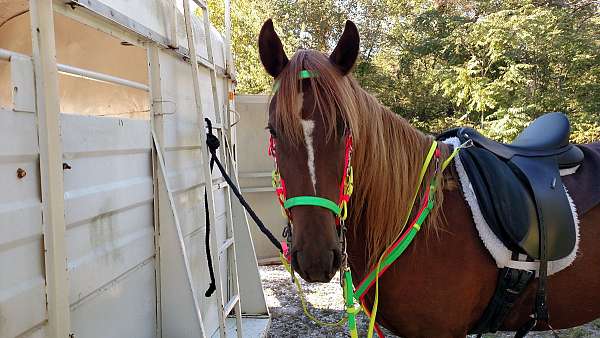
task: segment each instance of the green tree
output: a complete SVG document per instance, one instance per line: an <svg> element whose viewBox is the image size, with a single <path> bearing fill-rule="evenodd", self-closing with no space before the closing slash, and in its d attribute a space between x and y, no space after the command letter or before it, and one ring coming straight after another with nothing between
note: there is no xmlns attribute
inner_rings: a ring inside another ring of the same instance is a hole
<svg viewBox="0 0 600 338"><path fill-rule="evenodd" d="M257 46L257 37L263 22L270 17L271 9L268 1L247 0L231 1L232 41L232 52L234 56L235 66L237 73L237 90L242 93L253 94L257 94L267 92L272 83L272 79L265 72L260 62ZM211 20L218 30L224 32L224 6L222 0L209 0L208 3L211 15Z"/></svg>
<svg viewBox="0 0 600 338"><path fill-rule="evenodd" d="M238 74L238 91L246 93L270 93L272 80L263 70L259 60L256 41L261 24L271 16L290 56L297 48L313 48L327 52L333 48L347 19L352 19L358 26L361 33L361 52L354 74L364 88L377 96L383 104L426 131L435 132L454 125L474 125L496 139L510 140L535 117L547 111L563 111L569 115L574 125L573 139L580 142L600 140L600 3L595 0L568 1L564 0L397 0L277 0L271 1L237 0L232 2L233 46ZM223 16L219 0L209 0L214 19Z"/></svg>

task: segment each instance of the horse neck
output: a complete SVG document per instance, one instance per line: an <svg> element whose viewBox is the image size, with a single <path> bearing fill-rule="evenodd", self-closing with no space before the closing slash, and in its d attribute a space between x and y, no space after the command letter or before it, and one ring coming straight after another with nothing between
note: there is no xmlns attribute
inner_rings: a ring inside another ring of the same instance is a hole
<svg viewBox="0 0 600 338"><path fill-rule="evenodd" d="M350 212L349 223L351 235L348 242L351 259L356 262L365 261L355 255L362 255L366 257L366 262L372 261L372 257L377 256L401 230L403 221L409 210L409 201L415 190L421 166L432 141L430 136L425 135L413 127L405 120L385 108L378 106L364 117L360 123L362 127L359 141L354 145L353 165L355 173L355 189L350 204Z"/></svg>

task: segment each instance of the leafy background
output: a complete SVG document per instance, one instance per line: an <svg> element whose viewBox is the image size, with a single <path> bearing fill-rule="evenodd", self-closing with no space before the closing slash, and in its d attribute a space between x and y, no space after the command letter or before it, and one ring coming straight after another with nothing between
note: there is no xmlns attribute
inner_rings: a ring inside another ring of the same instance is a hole
<svg viewBox="0 0 600 338"><path fill-rule="evenodd" d="M424 131L437 132L455 125L471 125L497 140L509 141L534 118L548 111L563 111L572 121L572 140L580 143L600 140L600 0L485 0L481 1L459 0L236 0L232 2L233 47L238 75L238 92L250 94L269 93L273 80L264 72L258 57L257 38L262 22L272 17L289 55L299 48L312 48L327 52L333 49L347 18L358 24L361 35L361 53L353 74L364 88L378 97L382 103ZM221 0L210 0L213 21L222 29L223 7Z"/></svg>

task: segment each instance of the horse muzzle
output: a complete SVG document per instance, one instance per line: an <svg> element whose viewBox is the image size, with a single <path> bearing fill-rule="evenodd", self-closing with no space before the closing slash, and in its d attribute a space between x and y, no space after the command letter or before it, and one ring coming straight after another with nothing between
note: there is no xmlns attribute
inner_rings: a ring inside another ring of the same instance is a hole
<svg viewBox="0 0 600 338"><path fill-rule="evenodd" d="M332 249L308 250L292 250L292 266L295 271L299 273L302 278L308 282L329 282L333 277L340 266L341 262L341 252L339 248Z"/></svg>

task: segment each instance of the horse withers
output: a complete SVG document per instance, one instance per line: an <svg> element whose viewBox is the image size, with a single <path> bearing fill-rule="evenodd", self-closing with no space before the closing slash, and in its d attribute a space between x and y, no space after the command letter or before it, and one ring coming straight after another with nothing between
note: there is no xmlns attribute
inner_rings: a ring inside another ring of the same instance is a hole
<svg viewBox="0 0 600 338"><path fill-rule="evenodd" d="M406 217L414 209L411 202L423 162L435 138L421 132L383 106L362 88L350 74L359 52L359 32L349 20L335 49L329 56L313 50L299 50L289 60L271 22L267 20L260 31L259 48L261 62L277 83L269 107L269 128L280 174L285 181L285 198L292 199L296 197L313 198L310 202L294 204L287 209L292 225L291 259L294 270L309 282L328 282L344 262L344 253L340 245L340 215L325 201L339 201L347 173L348 139L352 140L351 158L354 180L354 192L347 205L347 216L343 225L347 230L347 258L355 282L359 282L375 265L383 252L404 229ZM378 322L398 335L406 337L464 337L479 321L494 294L499 272L498 264L482 242L460 182L457 168L453 167L443 173L432 165L425 172L425 182L437 181L436 204L424 226L409 248L380 278ZM577 257L568 268L549 277L547 289L550 321L537 323L537 330L567 328L583 324L600 316L600 180L600 143L582 147L586 156L579 169L562 180L579 210L579 237ZM516 330L529 320L537 288L537 280L533 280L517 300L500 330ZM451 146L440 142L442 160L450 156ZM372 289L365 299L371 304L374 296Z"/></svg>

